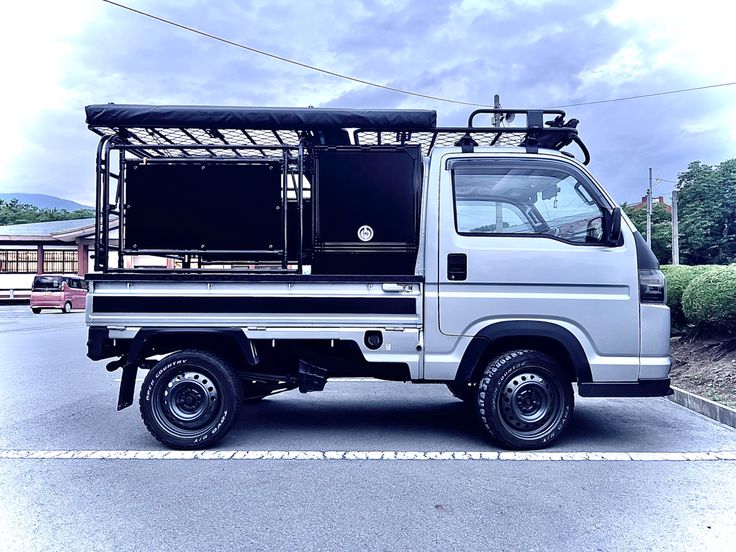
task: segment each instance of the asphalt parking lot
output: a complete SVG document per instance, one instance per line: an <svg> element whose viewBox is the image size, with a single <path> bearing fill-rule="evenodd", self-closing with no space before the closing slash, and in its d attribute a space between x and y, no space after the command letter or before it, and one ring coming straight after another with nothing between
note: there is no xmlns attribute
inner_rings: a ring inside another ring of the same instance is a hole
<svg viewBox="0 0 736 552"><path fill-rule="evenodd" d="M115 412L119 373L111 373L86 358L83 313L32 315L27 307L2 306L0 315L0 550L186 550L194 548L258 550L633 550L721 550L736 534L736 431L662 399L578 399L574 420L566 436L544 453L509 455L485 440L467 409L442 386L369 381L330 381L323 393L285 393L245 407L237 426L210 454L169 455L146 431L135 407Z"/></svg>

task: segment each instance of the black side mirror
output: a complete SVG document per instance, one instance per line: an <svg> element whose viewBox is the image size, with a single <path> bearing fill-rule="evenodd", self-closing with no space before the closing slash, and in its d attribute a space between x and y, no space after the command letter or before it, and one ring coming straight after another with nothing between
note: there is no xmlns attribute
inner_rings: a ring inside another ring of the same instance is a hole
<svg viewBox="0 0 736 552"><path fill-rule="evenodd" d="M608 235L608 240L611 245L615 245L619 242L621 235L622 212L620 207L615 207L612 213L611 222Z"/></svg>

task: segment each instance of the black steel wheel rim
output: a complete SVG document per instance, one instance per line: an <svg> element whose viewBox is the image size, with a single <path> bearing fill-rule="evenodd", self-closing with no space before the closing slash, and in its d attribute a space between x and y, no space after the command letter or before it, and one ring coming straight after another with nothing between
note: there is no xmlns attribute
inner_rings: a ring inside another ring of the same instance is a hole
<svg viewBox="0 0 736 552"><path fill-rule="evenodd" d="M167 375L156 382L153 392L152 413L157 423L173 435L186 437L192 434L206 432L218 422L222 408L222 389L209 370L199 366L189 365Z"/></svg>
<svg viewBox="0 0 736 552"><path fill-rule="evenodd" d="M559 424L564 414L564 393L561 383L555 378L550 376L540 369L525 366L523 370L509 376L504 380L496 407L500 419L506 431L515 437L522 440L535 440L543 437Z"/></svg>

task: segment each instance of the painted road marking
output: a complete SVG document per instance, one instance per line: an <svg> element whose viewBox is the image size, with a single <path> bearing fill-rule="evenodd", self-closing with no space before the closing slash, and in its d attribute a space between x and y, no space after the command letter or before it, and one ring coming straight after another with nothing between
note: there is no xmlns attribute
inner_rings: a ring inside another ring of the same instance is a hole
<svg viewBox="0 0 736 552"><path fill-rule="evenodd" d="M328 382L346 382L353 383L357 382L390 383L404 383L400 382L387 381L374 378L361 378L337 377L335 378L329 378ZM136 378L136 382L143 382L145 378ZM112 381L115 382L121 382L121 378L117 378Z"/></svg>
<svg viewBox="0 0 736 552"><path fill-rule="evenodd" d="M382 380L377 378L365 377L333 377L328 379L328 382L348 382L352 383L359 382L387 383L405 383L400 381Z"/></svg>
<svg viewBox="0 0 736 552"><path fill-rule="evenodd" d="M473 451L293 451L202 450L196 451L160 450L0 450L0 460L35 459L51 460L58 459L137 460L310 460L315 461L358 460L421 461L736 461L736 451L670 452L547 452L539 451L517 452Z"/></svg>

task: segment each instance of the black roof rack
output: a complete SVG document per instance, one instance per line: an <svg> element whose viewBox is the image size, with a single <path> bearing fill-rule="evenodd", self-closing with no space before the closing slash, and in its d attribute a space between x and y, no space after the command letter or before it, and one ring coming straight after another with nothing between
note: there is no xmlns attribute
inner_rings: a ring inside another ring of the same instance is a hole
<svg viewBox="0 0 736 552"><path fill-rule="evenodd" d="M424 110L363 110L351 109L127 105L106 104L86 106L87 124L91 130L102 136L115 136L122 144L141 147L130 151L142 157L240 157L256 154L263 157L280 156L279 147L304 143L336 145L351 144L346 129L354 129L352 143L356 145L398 145L419 144L426 155L436 146L460 146L467 152L478 146L521 146L534 154L540 149L554 149L574 158L564 148L574 142L583 153L583 163L588 164L590 156L576 129L578 119L565 120L565 112L561 110L479 109L470 114L467 127L436 127L436 111ZM518 114L527 118L524 126L476 126L475 120L483 115L500 116L507 121Z"/></svg>
<svg viewBox="0 0 736 552"><path fill-rule="evenodd" d="M426 155L435 147L461 146L464 151L471 151L476 147L525 147L529 153L536 153L540 149L554 149L570 157L575 156L562 149L574 142L583 154L583 164L587 165L590 161L589 151L578 135L577 127L578 119L564 120L565 112L561 110L489 109L479 109L470 114L467 127L438 127L434 129L388 130L359 129L354 132L354 143L363 145L420 144ZM526 116L526 126L475 126L475 119L481 115L499 115L509 122L512 114ZM548 121L549 116L555 117Z"/></svg>

